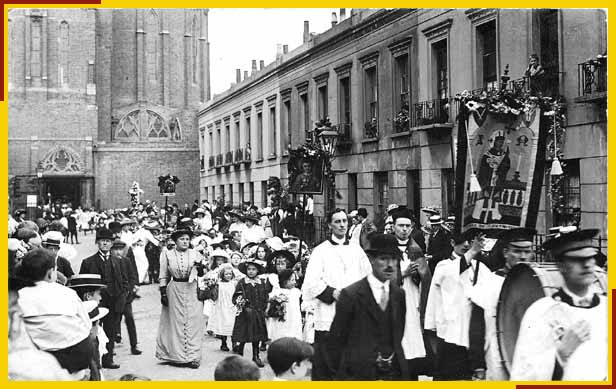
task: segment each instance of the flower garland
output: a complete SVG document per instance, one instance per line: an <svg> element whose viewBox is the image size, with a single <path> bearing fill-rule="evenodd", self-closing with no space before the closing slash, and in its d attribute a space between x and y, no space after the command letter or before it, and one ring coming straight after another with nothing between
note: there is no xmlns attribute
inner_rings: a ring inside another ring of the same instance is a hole
<svg viewBox="0 0 616 389"><path fill-rule="evenodd" d="M563 154L562 150L565 136L566 106L563 97L556 98L545 96L533 96L529 91L522 88L496 89L471 92L466 90L455 96L455 100L470 112L483 116L488 112L499 115L510 115L515 117L522 113L530 113L538 107L541 111L543 116L551 122L547 133L546 154L547 158L558 158L563 168L567 165L563 159ZM566 181L566 174L550 175L551 181L549 196L552 203L552 209L559 214L565 213L566 203L564 193L564 185ZM546 163L546 170L551 166Z"/></svg>

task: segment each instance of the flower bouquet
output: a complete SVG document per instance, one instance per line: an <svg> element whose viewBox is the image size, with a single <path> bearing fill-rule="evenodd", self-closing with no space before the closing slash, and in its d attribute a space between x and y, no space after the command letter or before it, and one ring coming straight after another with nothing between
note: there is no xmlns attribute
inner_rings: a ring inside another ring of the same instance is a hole
<svg viewBox="0 0 616 389"><path fill-rule="evenodd" d="M203 284L199 283L197 291L198 301L204 301L210 299L214 301L218 298L218 284L216 279L206 278L203 282Z"/></svg>
<svg viewBox="0 0 616 389"><path fill-rule="evenodd" d="M288 297L284 294L279 294L271 296L268 302L268 308L266 313L267 317L274 318L280 321L285 321L286 311L286 305L288 301Z"/></svg>

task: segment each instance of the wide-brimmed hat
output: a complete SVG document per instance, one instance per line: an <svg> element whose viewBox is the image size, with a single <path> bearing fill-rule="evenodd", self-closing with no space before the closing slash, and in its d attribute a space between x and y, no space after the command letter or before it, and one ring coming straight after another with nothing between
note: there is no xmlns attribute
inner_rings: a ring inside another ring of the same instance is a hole
<svg viewBox="0 0 616 389"><path fill-rule="evenodd" d="M143 224L143 228L150 230L161 230L162 228L162 227L158 221L147 221Z"/></svg>
<svg viewBox="0 0 616 389"><path fill-rule="evenodd" d="M258 243L252 242L250 242L241 247L240 251L242 252L246 249L250 249L254 247L258 246Z"/></svg>
<svg viewBox="0 0 616 389"><path fill-rule="evenodd" d="M281 250L273 251L266 256L266 262L271 264L273 260L278 257L283 256L287 260L290 267L292 267L297 261L294 255L289 251L285 249Z"/></svg>
<svg viewBox="0 0 616 389"><path fill-rule="evenodd" d="M214 249L211 255L212 259L214 257L223 257L227 259L228 260L230 259L229 255L226 250L225 250L221 248L217 248L215 249Z"/></svg>
<svg viewBox="0 0 616 389"><path fill-rule="evenodd" d="M242 273L246 274L248 265L253 265L257 267L258 273L258 274L262 274L264 271L266 265L264 261L253 258L248 258L241 262L238 266L238 271L239 269Z"/></svg>
<svg viewBox="0 0 616 389"><path fill-rule="evenodd" d="M259 222L259 218L255 215L249 214L244 215L244 217L245 220L250 220L254 222L255 224Z"/></svg>
<svg viewBox="0 0 616 389"><path fill-rule="evenodd" d="M233 216L237 217L241 219L243 215L242 215L241 211L233 209L229 210L228 211L229 216Z"/></svg>
<svg viewBox="0 0 616 389"><path fill-rule="evenodd" d="M134 219L130 218L125 218L121 220L119 222L121 226L128 225L138 224L136 223L138 222Z"/></svg>
<svg viewBox="0 0 616 389"><path fill-rule="evenodd" d="M97 228L95 240L96 241L103 239L107 239L113 241L115 238L114 234L107 228L103 227L98 229Z"/></svg>
<svg viewBox="0 0 616 389"><path fill-rule="evenodd" d="M387 206L386 212L389 214L394 210L398 208L399 206L396 204L391 204Z"/></svg>
<svg viewBox="0 0 616 389"><path fill-rule="evenodd" d="M192 230L191 232L189 229L179 229L174 231L171 234L171 238L174 242L175 241L181 236L184 235L188 235L191 240L193 236Z"/></svg>
<svg viewBox="0 0 616 389"><path fill-rule="evenodd" d="M105 288L106 286L102 281L101 275L97 274L75 274L69 281L67 286L71 288L90 287L101 288Z"/></svg>
<svg viewBox="0 0 616 389"><path fill-rule="evenodd" d="M281 250L284 249L284 244L281 238L277 237L270 237L272 238L267 238L265 241L266 245L273 251Z"/></svg>
<svg viewBox="0 0 616 389"><path fill-rule="evenodd" d="M440 213L438 210L433 207L424 207L420 209L422 210L421 211L429 215L439 215Z"/></svg>
<svg viewBox="0 0 616 389"><path fill-rule="evenodd" d="M94 322L106 316L109 312L108 308L99 307L98 302L92 300L87 301L83 301L82 303L85 307L88 312L91 322Z"/></svg>
<svg viewBox="0 0 616 389"><path fill-rule="evenodd" d="M374 233L368 236L368 246L364 250L366 254L371 255L387 254L392 256L398 259L402 259L402 254L398 247L398 243L397 239L394 235L388 234Z"/></svg>
<svg viewBox="0 0 616 389"><path fill-rule="evenodd" d="M195 216L199 214L201 214L205 215L205 210L202 208L200 207L196 209L193 213Z"/></svg>

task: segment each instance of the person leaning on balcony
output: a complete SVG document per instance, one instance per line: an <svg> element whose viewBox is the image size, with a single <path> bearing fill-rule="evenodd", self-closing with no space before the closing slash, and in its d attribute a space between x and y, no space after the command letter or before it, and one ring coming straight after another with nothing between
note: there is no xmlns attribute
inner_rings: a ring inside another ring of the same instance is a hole
<svg viewBox="0 0 616 389"><path fill-rule="evenodd" d="M525 72L525 76L529 78L529 83L531 91L531 94L542 91L543 85L543 80L546 72L540 64L537 54L532 54L529 58L529 64Z"/></svg>

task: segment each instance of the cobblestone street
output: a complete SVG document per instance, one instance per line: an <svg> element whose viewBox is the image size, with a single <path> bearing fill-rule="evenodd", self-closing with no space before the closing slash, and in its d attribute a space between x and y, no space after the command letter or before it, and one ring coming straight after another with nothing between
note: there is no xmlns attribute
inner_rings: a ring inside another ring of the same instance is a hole
<svg viewBox="0 0 616 389"><path fill-rule="evenodd" d="M155 380L181 380L186 381L213 380L215 365L226 356L233 355L229 352L219 351L219 340L204 333L202 352L202 360L200 369L193 369L173 366L163 363L155 358L156 338L158 329L160 310L160 297L157 285L143 285L138 294L142 297L133 302L133 308L140 348L144 353L136 356L130 354L130 349L126 327L122 323L122 343L116 346L116 354L115 362L121 365L120 369L114 370L104 369L103 374L106 380L118 380L122 375L130 373L145 376ZM75 246L79 253L72 261L72 265L75 272L79 271L81 260L95 251L94 237L91 233L85 236L79 233L80 244ZM261 380L271 380L274 374L267 364L261 371ZM252 355L251 346L247 344L244 355L248 357ZM266 353L262 352L261 356L264 362Z"/></svg>

